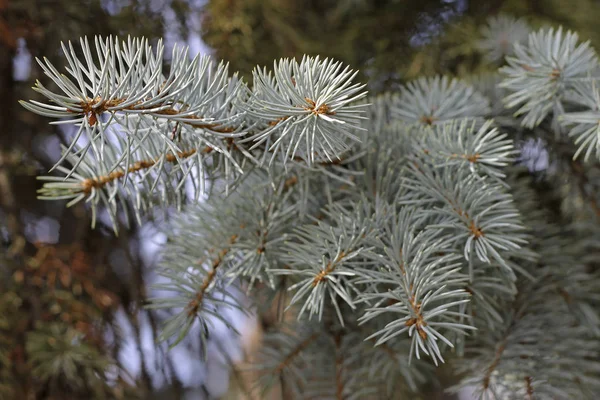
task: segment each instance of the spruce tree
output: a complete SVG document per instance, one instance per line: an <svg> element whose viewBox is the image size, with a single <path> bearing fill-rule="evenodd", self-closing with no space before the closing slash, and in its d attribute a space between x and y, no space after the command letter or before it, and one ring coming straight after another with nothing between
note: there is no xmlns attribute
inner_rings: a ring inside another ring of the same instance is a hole
<svg viewBox="0 0 600 400"><path fill-rule="evenodd" d="M485 399L593 399L600 393L598 263L598 163L600 155L600 98L597 54L589 43L579 41L577 34L560 28L531 29L522 21L502 16L483 28L478 46L489 61L503 63L495 74L460 80L446 76L422 77L386 94L368 95L352 68L334 60L310 56L275 61L272 68L256 67L250 84L209 56L189 57L186 47L173 48L169 72L162 71L164 47L151 47L145 39L82 38L79 45L65 44L66 74L42 59L38 63L59 89L51 90L38 83L34 89L48 100L21 102L29 111L55 119L52 123L77 125L77 133L41 189L41 198L88 204L94 219L101 213L112 221L116 235L121 222L141 223L148 218L164 218L168 239L158 271L164 282L157 288L170 294L150 301L149 308L171 311L162 328L161 339L176 347L196 325L205 344L215 319L227 324L226 309L260 312L272 307L284 309L266 334L260 355L249 368L259 372L256 390L264 391L277 382L285 398L380 399L427 398L427 387L435 386L444 368L453 374L453 384L443 388L452 392L468 386ZM579 197L553 190L540 197L540 175L527 166L522 138L535 137L565 157L550 167L580 191ZM242 293L255 300L251 306L241 301Z"/></svg>
<svg viewBox="0 0 600 400"><path fill-rule="evenodd" d="M107 233L105 229L91 229L84 203L68 209L60 202L37 201L35 194L40 182L35 177L51 168L56 158L63 135L69 135L71 126L48 125L48 118L30 113L18 104L18 98L43 99L30 92L36 80L53 89L53 84L31 58L46 56L61 71L65 61L60 50L60 42L86 35L108 35L122 32L147 36L150 42L169 33L170 38L187 37L189 30L185 29L185 19L193 10L186 1L152 2L145 1L63 0L0 0L0 154L0 399L39 399L142 398L153 389L144 364L133 379L121 364L123 350L142 342L138 321L152 321L153 315L142 307L145 300L144 274L146 266L138 255L140 226L121 229L119 238ZM173 365L168 362L173 353L168 353L164 365L165 375L171 373ZM165 12L177 17L164 27ZM170 389L177 391L177 378L170 380Z"/></svg>

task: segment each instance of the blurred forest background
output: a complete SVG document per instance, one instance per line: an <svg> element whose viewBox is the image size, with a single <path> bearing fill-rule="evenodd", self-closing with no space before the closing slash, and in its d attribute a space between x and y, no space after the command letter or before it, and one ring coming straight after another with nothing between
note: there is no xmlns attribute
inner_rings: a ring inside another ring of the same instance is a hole
<svg viewBox="0 0 600 400"><path fill-rule="evenodd" d="M361 71L360 80L369 83L370 93L384 92L418 76L442 73L463 77L480 76L494 70L494 64L483 59L476 42L479 30L488 17L503 13L526 19L532 26L560 25L577 31L583 40L591 40L596 49L600 44L600 0L177 0L0 0L0 399L49 399L132 398L177 399L239 398L247 379L237 379L236 364L259 343L261 329L268 327L271 318L267 313L254 319L231 315L241 327L250 326L241 342L224 327L205 350L191 339L171 351L154 343L155 334L165 316L142 308L151 291L147 283L156 281L151 268L156 263L161 237L156 221L148 220L141 226L121 229L117 238L108 225L90 229L90 215L82 203L66 210L64 203L36 200L36 190L41 186L35 177L48 171L60 155L60 146L71 132L23 109L16 101L37 98L31 87L36 80L51 85L35 62L35 57L48 57L54 65L65 65L60 52L60 41L77 41L79 37L96 35L145 36L155 41L164 37L168 50L175 42L188 43L194 52L210 52L251 81L251 70L256 64L271 66L274 59L309 54L336 58ZM552 180L541 172L540 191ZM550 152L542 167L552 164L557 154ZM580 198L592 196L580 185ZM207 351L208 363L202 362L202 351ZM597 203L594 199L595 215L600 215ZM433 393L430 398L444 398Z"/></svg>

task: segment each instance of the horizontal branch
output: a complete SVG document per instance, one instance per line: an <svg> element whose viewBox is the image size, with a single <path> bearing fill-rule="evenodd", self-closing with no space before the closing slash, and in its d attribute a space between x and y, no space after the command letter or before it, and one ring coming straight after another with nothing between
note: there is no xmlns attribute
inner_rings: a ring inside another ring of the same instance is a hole
<svg viewBox="0 0 600 400"><path fill-rule="evenodd" d="M80 106L83 111L83 114L87 116L89 124L93 126L97 123L98 115L107 112L130 111L148 111L162 106L160 105L155 105L150 108L138 106L144 102L140 101L133 104L120 108L116 108L128 99L123 98L106 100L99 97L80 102ZM220 133L230 133L236 130L230 127L224 127L218 124L206 124L203 118L192 115L188 115L184 117L195 121L178 121L192 126L196 128L207 129ZM181 111L171 107L156 111L152 113L154 114L169 116L176 116L182 113ZM82 113L77 110L67 109L68 112L79 114ZM163 104L162 107L166 106L169 104Z"/></svg>
<svg viewBox="0 0 600 400"><path fill-rule="evenodd" d="M126 102L127 98L110 99L109 101L98 96L93 99L88 98L87 101L80 102L81 112L79 110L67 109L68 112L79 114L83 113L88 119L89 124L93 126L97 123L99 115L103 114L104 112L147 111L162 107L169 106L160 110L151 112L154 114L168 116L176 116L181 114L181 110L174 108L171 103L160 104L149 107L139 107L144 101L139 101L133 104L118 108L120 104ZM221 133L231 133L235 131L235 128L229 127L224 127L219 124L209 124L205 123L203 118L193 115L186 115L185 118L194 121L178 121L197 128L206 129ZM325 103L316 108L316 103L311 99L307 98L305 99L310 105L310 107L301 106L301 108L315 115L335 115L336 113L330 110L330 107ZM290 116L285 116L269 122L268 125L274 126L283 121L287 120Z"/></svg>
<svg viewBox="0 0 600 400"><path fill-rule="evenodd" d="M129 173L133 173L153 167L160 159L154 160L141 160L136 162L126 170L116 170L107 175L86 179L81 182L81 192L88 194L94 189L98 189L103 187L107 184L123 177ZM193 149L176 153L178 154L168 153L165 157L166 162L176 163L178 160L188 158L197 153L197 149ZM200 153L206 154L210 153L213 149L207 145Z"/></svg>

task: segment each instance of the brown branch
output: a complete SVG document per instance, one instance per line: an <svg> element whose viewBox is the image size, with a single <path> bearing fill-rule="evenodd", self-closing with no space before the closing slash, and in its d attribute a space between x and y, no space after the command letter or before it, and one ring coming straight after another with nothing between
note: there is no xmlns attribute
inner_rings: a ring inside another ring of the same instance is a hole
<svg viewBox="0 0 600 400"><path fill-rule="evenodd" d="M96 125L99 115L105 112L128 111L147 111L157 108L157 105L151 108L139 107L143 102L139 101L131 105L120 108L115 110L114 108L125 102L126 98L110 99L111 100L103 99L98 96L93 99L89 98L79 104L83 112L83 114L87 116L90 126ZM230 133L235 131L235 128L222 126L218 124L206 124L203 118L193 115L189 115L184 117L190 121L178 121L190 125L197 128L207 129L221 133ZM310 107L301 107L315 115L335 115L335 112L331 110L327 104L323 104L316 108L316 102L309 98L305 98ZM165 109L152 112L155 114L169 116L174 116L182 114L182 110L177 110L173 106ZM268 123L270 126L274 126L290 117L284 116ZM74 110L68 109L67 111L73 113L80 114L79 110Z"/></svg>
<svg viewBox="0 0 600 400"><path fill-rule="evenodd" d="M237 241L238 235L233 234L230 238L229 243L229 247L223 249L219 252L217 256L212 262L211 269L205 277L194 299L189 302L188 307L188 316L192 316L196 315L204 299L205 294L208 288L213 281L216 276L217 270L221 264L224 258L230 250L232 245Z"/></svg>
<svg viewBox="0 0 600 400"><path fill-rule="evenodd" d="M406 321L405 324L408 328L409 327L416 324L416 329L421 339L426 340L427 338L427 334L423 327L427 326L427 322L425 321L421 311L421 303L417 303L414 294L412 294L413 288L411 283L411 293L409 300L409 303L415 316Z"/></svg>
<svg viewBox="0 0 600 400"><path fill-rule="evenodd" d="M290 178L286 179L284 183L284 187L285 189L289 189L294 186L298 183L298 178L296 175L292 175Z"/></svg>
<svg viewBox="0 0 600 400"><path fill-rule="evenodd" d="M127 99L117 99L105 100L98 97L79 103L84 115L86 115L91 126L97 124L97 116L105 112L111 112L133 110L150 110L147 108L138 107L141 102L115 110L108 110L121 104ZM121 178L125 177L128 173L132 173L151 168L161 160L139 160L126 170L116 170L107 175L86 179L81 182L81 192L88 194L94 189L102 188L107 184ZM221 127L216 124L208 124L178 121L177 124L182 123L186 123L198 128L203 128L222 133L229 133L236 130L228 127ZM167 162L175 163L180 159L184 159L192 156L198 152L195 148L187 151L178 152L177 155L170 153L165 156ZM316 104L309 98L306 99L313 108L303 107L316 115L319 114L334 115L336 113L331 111L328 106L324 104L315 109ZM163 110L154 112L154 114L167 115L177 115L181 112L173 108L168 108ZM298 182L298 177L294 175L285 181L284 186L286 190L292 187ZM318 164L322 166L340 165L344 159L335 159L337 160L319 162ZM227 138L227 150L231 149L240 150L239 145L235 143L233 138ZM282 117L274 121L268 123L273 126L290 117ZM200 152L207 154L213 151L213 147L207 146ZM202 118L194 116L187 116L188 119L201 121ZM294 157L294 161L304 161L301 157ZM79 110L68 110L69 112L81 114ZM175 136L175 128L173 132L173 139Z"/></svg>
<svg viewBox="0 0 600 400"><path fill-rule="evenodd" d="M483 385L484 389L488 389L492 373L494 372L498 365L500 361L502 355L505 349L507 339L505 338L500 344L495 354L493 361L487 369L483 381Z"/></svg>
<svg viewBox="0 0 600 400"><path fill-rule="evenodd" d="M270 126L274 126L278 124L283 121L284 121L290 117L281 117L269 122L268 125Z"/></svg>
<svg viewBox="0 0 600 400"><path fill-rule="evenodd" d="M494 358L486 370L482 383L484 390L488 389L490 384L491 376L498 366L503 353L506 349L509 335L511 331L526 313L526 308L522 308L518 307L519 299L523 294L521 291L513 301L512 308L515 313L510 324L503 334L502 338L499 342ZM527 356L521 355L521 358L527 358Z"/></svg>
<svg viewBox="0 0 600 400"><path fill-rule="evenodd" d="M466 218L467 227L471 233L474 237L474 241L481 237L485 236L485 234L478 225L475 224L475 220L470 217L468 213L457 206L455 204L452 200L444 195L445 200L449 203L453 211L457 213L461 217Z"/></svg>
<svg viewBox="0 0 600 400"><path fill-rule="evenodd" d="M436 118L435 117L423 115L423 116L420 117L419 121L424 124L429 126L433 125L436 120Z"/></svg>
<svg viewBox="0 0 600 400"><path fill-rule="evenodd" d="M95 188L96 189L103 187L107 184L123 177L127 174L136 172L153 167L160 159L155 160L141 160L136 162L126 170L116 170L107 175L86 179L81 182L82 192L88 194ZM166 162L175 163L180 159L189 158L198 152L195 148L187 151L178 152L177 155L169 153L165 156ZM285 189L289 189L298 183L298 177L294 175L284 181L284 185ZM339 165L343 160L335 160L330 162L322 162L318 164L324 166ZM230 137L228 140L228 150L235 149L239 149L237 144ZM201 154L208 154L213 151L213 147L207 146L201 150Z"/></svg>
<svg viewBox="0 0 600 400"><path fill-rule="evenodd" d="M416 303L415 296L413 292L413 287L411 283L410 288L409 303L411 307L412 311L415 316L407 320L404 324L409 327L416 324L416 329L420 337L425 341L427 337L427 334L423 327L427 326L427 322L424 319L421 309L421 303ZM391 306L399 302L395 299L388 299L388 306ZM400 266L403 275L406 275L403 263L401 263Z"/></svg>
<svg viewBox="0 0 600 400"><path fill-rule="evenodd" d="M316 107L316 102L313 100L309 98L305 98L305 100L309 103L310 107L302 107L306 110L311 112L312 114L317 115L335 115L335 112L330 110L330 108L327 104L323 104L318 107Z"/></svg>
<svg viewBox="0 0 600 400"><path fill-rule="evenodd" d="M533 398L533 394L532 379L530 376L526 376L528 377L525 377L526 387L527 398L530 400L534 399Z"/></svg>
<svg viewBox="0 0 600 400"><path fill-rule="evenodd" d="M474 239L478 239L480 237L484 236L484 234L480 227L479 227L475 224L474 220L470 220L470 223L468 227L470 231L474 237Z"/></svg>
<svg viewBox="0 0 600 400"><path fill-rule="evenodd" d="M481 155L478 153L476 153L471 155L467 154L453 154L452 153L451 158L462 158L474 164L475 163L481 158Z"/></svg>
<svg viewBox="0 0 600 400"><path fill-rule="evenodd" d="M301 107L305 110L310 112L315 115L335 115L336 113L330 110L330 108L328 105L324 104L316 108L316 103L312 99L306 98L304 99L309 103L310 107ZM288 116L284 116L271 121L267 124L270 126L274 126L291 117Z"/></svg>
<svg viewBox="0 0 600 400"><path fill-rule="evenodd" d="M321 270L315 277L313 281L312 286L315 287L322 281L324 280L326 276L330 274L335 268L337 263L338 263L347 255L346 252L342 251L336 258L335 260L331 261L329 261L325 269Z"/></svg>
<svg viewBox="0 0 600 400"><path fill-rule="evenodd" d="M83 114L87 116L90 125L96 125L99 115L106 112L151 110L148 108L140 107L141 101L115 110L114 108L125 102L126 98L112 99L108 100L98 97L80 102L81 111L69 109L67 111L78 114ZM119 170L113 171L109 175L86 179L82 183L82 192L88 194L93 190L104 186L108 183L121 178L127 174L150 168L156 164L159 160L142 160L137 162L127 170ZM223 127L217 124L204 124L201 117L191 115L185 117L189 120L194 120L199 122L189 121L178 121L177 124L184 123L197 128L209 129L215 132L224 133L230 133L236 130L230 127ZM305 98L311 107L303 107L316 115L322 114L329 115L336 114L325 104L318 107L312 99ZM178 159L190 157L195 154L197 150L193 149L188 151L178 152L176 156L172 154L166 154L166 161L173 163ZM171 107L152 113L162 115L175 116L181 114L180 110ZM227 138L227 150L235 149L240 150L232 138ZM297 183L297 177L291 176L285 183L285 187L289 188ZM338 165L344 160L339 159L328 162L320 162L319 166ZM268 123L273 126L290 117L282 117ZM214 150L208 146L201 151L207 154ZM298 157L294 157L295 161L304 161Z"/></svg>
<svg viewBox="0 0 600 400"><path fill-rule="evenodd" d="M88 194L94 189L101 188L107 184L123 177L129 173L133 173L153 167L160 159L155 160L141 160L136 162L126 170L116 170L107 175L86 179L81 182L82 192ZM169 152L165 157L167 162L174 163L181 159L188 158L197 153L197 149L192 149L185 151L179 152L175 155ZM201 151L204 154L209 154L213 149L208 146Z"/></svg>
<svg viewBox="0 0 600 400"><path fill-rule="evenodd" d="M116 110L108 110L111 108L115 108L127 100L125 98L105 100L99 97L80 102L80 106L83 111L83 114L87 116L89 124L92 126L97 123L98 116L105 112L128 111L148 111L157 107L148 108L140 107L141 101L135 103ZM197 128L208 129L220 133L230 133L236 130L231 127L224 127L218 124L206 124L201 117L190 115L184 117L192 121L177 121ZM172 107L171 107L158 111L154 111L153 114L169 116L177 116L182 112ZM68 109L69 112L80 114L79 110L74 110Z"/></svg>
<svg viewBox="0 0 600 400"><path fill-rule="evenodd" d="M339 158L331 161L322 161L314 164L317 164L315 165L327 166L336 165L340 165L344 160L343 158ZM292 160L299 162L305 161L302 157L296 156L292 158L294 159ZM315 151L314 155L318 157L318 155Z"/></svg>
<svg viewBox="0 0 600 400"><path fill-rule="evenodd" d="M278 374L301 352L313 342L318 337L318 333L316 332L298 344L286 357L275 369L273 373Z"/></svg>

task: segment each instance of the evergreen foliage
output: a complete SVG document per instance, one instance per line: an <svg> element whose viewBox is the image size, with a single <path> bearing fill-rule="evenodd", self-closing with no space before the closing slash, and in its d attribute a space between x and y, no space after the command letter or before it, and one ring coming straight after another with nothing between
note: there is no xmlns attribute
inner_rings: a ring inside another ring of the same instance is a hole
<svg viewBox="0 0 600 400"><path fill-rule="evenodd" d="M252 86L207 56L188 58L186 48L174 48L168 75L161 72L162 44L152 49L144 39L83 39L77 52L71 44L63 46L69 65L64 75L47 62L39 63L60 90L35 86L48 102L22 102L30 111L78 126L78 134L69 146L41 191L43 198L89 202L93 211L107 210L115 228L132 207L139 222L158 209L175 205L184 210L170 220L160 273L169 281L160 287L173 295L152 301L150 307L174 311L161 336L175 346L196 323L204 341L209 337L211 317L222 318L224 308L243 308L236 291L245 290L251 297L265 286L273 299L283 297L295 321L282 321L267 334L262 355L253 367L261 371L261 389L281 380L291 398L401 398L415 395L436 379L436 366L449 362L459 382L451 390L473 386L482 398L594 398L600 391L598 242L583 239L598 236L598 205L593 188L597 183L598 144L597 57L589 43L580 43L576 34L559 29L534 30L523 41L524 21L507 19L493 20L484 32L481 47L490 61L508 56L498 75L470 83L441 76L422 78L393 93L365 98L364 86L353 82L356 73L340 63L316 57L275 61L272 71L256 67ZM578 224L580 218L560 219L532 187L538 184L519 164L518 140L526 131L559 138L568 163L583 179L582 189L597 224ZM498 29L513 32L511 47L489 39ZM586 164L577 158L584 151Z"/></svg>
<svg viewBox="0 0 600 400"><path fill-rule="evenodd" d="M73 1L0 0L0 143L0 300L0 399L32 399L159 398L157 386L163 391L177 392L179 380L169 359L175 357L175 353L167 353L159 371L153 370L153 365L137 354L152 327L154 315L140 308L146 300L145 280L145 244L139 240L148 228L121 229L118 238L102 227L91 229L84 203L66 209L63 202L37 201L36 192L40 185L36 177L48 170L60 155L60 145L63 135L69 136L73 127L69 125L49 125L47 118L33 114L20 106L17 100L23 98L41 100L42 96L31 93L31 86L38 80L54 90L53 84L35 64L35 56L45 56L61 71L67 63L61 51L60 42L87 35L107 35L125 32L134 36L144 36L154 44L158 37L168 37L167 43L190 35L186 21L195 10L188 0L161 2L141 0L122 1L90 0ZM98 301L103 292L109 294L113 304L108 308ZM60 360L75 367L56 368ZM60 283L69 275L73 284ZM159 357L163 353L157 345Z"/></svg>
<svg viewBox="0 0 600 400"><path fill-rule="evenodd" d="M28 259L24 268L7 260L2 260L7 274L0 283L0 305L4 311L0 317L0 399L24 398L29 393L36 393L37 398L60 399L67 392L72 399L84 399L93 396L98 399L127 399L138 398L137 388L132 386L126 371L122 370L112 355L112 345L106 342L106 333L117 334L111 324L113 312L118 306L118 297L109 286L109 276L106 267L92 267L90 257L76 246L53 246L39 245L36 255Z"/></svg>

